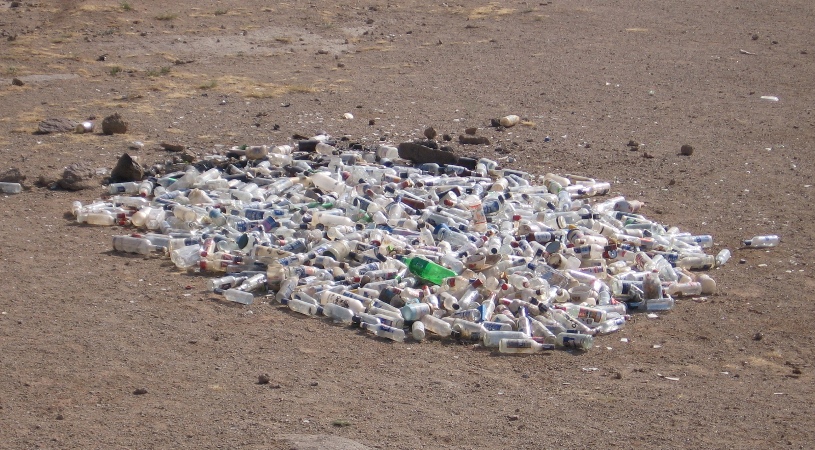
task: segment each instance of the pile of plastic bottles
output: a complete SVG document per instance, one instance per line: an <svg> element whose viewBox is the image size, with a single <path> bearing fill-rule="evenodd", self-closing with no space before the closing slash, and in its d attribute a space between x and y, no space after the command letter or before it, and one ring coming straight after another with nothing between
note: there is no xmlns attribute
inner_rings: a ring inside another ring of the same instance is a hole
<svg viewBox="0 0 815 450"><path fill-rule="evenodd" d="M241 147L181 171L134 182L109 185L111 197L85 205L75 201L72 210L78 222L91 225L128 226L133 234L112 237L115 251L169 256L179 269L211 274L210 287L227 301L250 304L258 297L279 303L307 316L322 316L391 340L443 338L475 343L506 353L530 353L556 348L587 350L593 346L593 337L620 330L633 312L670 310L678 297L712 294L717 290L714 280L700 271L724 264L731 254L725 249L715 257L704 252L714 244L710 235L697 236L658 224L638 213L642 202L607 196L610 184L583 177L551 174L535 177L523 172L503 169L492 159L472 160L471 168L430 163L414 165L400 158L398 148L384 144L371 149L339 149L325 136L291 145Z"/></svg>

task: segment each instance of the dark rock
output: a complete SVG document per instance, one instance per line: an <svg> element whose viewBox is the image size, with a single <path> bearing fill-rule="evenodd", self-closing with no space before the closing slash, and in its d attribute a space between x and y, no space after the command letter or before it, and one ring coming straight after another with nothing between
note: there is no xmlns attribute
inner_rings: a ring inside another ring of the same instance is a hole
<svg viewBox="0 0 815 450"><path fill-rule="evenodd" d="M448 142L453 140L451 139L453 139L451 135L447 134L444 134L442 138L443 140Z"/></svg>
<svg viewBox="0 0 815 450"><path fill-rule="evenodd" d="M144 168L133 158L129 154L125 153L119 159L111 174L111 182L119 182L140 181L144 176Z"/></svg>
<svg viewBox="0 0 815 450"><path fill-rule="evenodd" d="M262 385L267 384L269 384L271 379L269 374L265 373L258 375L258 384Z"/></svg>
<svg viewBox="0 0 815 450"><path fill-rule="evenodd" d="M118 113L114 113L114 114L104 118L102 125L102 132L107 135L118 134L125 134L128 130L128 125L121 117Z"/></svg>
<svg viewBox="0 0 815 450"><path fill-rule="evenodd" d="M38 133L43 134L69 132L73 132L78 124L78 123L72 120L63 118L48 118L39 123L38 128Z"/></svg>
<svg viewBox="0 0 815 450"><path fill-rule="evenodd" d="M181 144L174 144L162 142L160 145L162 148L168 151L177 152L181 152L185 150L185 146Z"/></svg>
<svg viewBox="0 0 815 450"><path fill-rule="evenodd" d="M407 159L419 164L427 163L448 164L456 164L458 159L454 154L435 149L411 142L404 142L399 144L398 149L399 158Z"/></svg>
<svg viewBox="0 0 815 450"><path fill-rule="evenodd" d="M18 1L13 1L10 3L10 7L12 8L16 8L22 6L22 2Z"/></svg>
<svg viewBox="0 0 815 450"><path fill-rule="evenodd" d="M133 391L133 395L144 395L148 393L147 389L145 388L138 388Z"/></svg>
<svg viewBox="0 0 815 450"><path fill-rule="evenodd" d="M369 124L371 126L375 125L375 123L376 123L374 119L369 119L368 125Z"/></svg>
<svg viewBox="0 0 815 450"><path fill-rule="evenodd" d="M459 135L459 142L464 145L489 145L490 143L489 139L485 137L481 136L475 136Z"/></svg>
<svg viewBox="0 0 815 450"><path fill-rule="evenodd" d="M478 160L474 158L466 157L459 157L458 159L458 163L457 165L464 167L470 170L475 170L477 163Z"/></svg>
<svg viewBox="0 0 815 450"><path fill-rule="evenodd" d="M429 127L424 130L424 135L427 139L432 140L438 135L436 131L433 127Z"/></svg>
<svg viewBox="0 0 815 450"><path fill-rule="evenodd" d="M309 139L307 140L300 140L298 143L298 150L305 152L316 152L316 145L321 141Z"/></svg>
<svg viewBox="0 0 815 450"><path fill-rule="evenodd" d="M470 135L475 135L477 132L477 128L475 127L470 127L465 129L465 134Z"/></svg>
<svg viewBox="0 0 815 450"><path fill-rule="evenodd" d="M494 118L490 119L490 126L496 128L501 127L500 121L501 120L497 118Z"/></svg>
<svg viewBox="0 0 815 450"><path fill-rule="evenodd" d="M680 150L680 154L684 156L690 156L693 154L694 150L693 146L686 144L681 146Z"/></svg>
<svg viewBox="0 0 815 450"><path fill-rule="evenodd" d="M27 178L23 175L22 175L19 169L14 167L12 167L4 171L0 172L0 182L15 183L21 183Z"/></svg>
<svg viewBox="0 0 815 450"><path fill-rule="evenodd" d="M87 163L82 162L78 163L74 163L66 167L60 179L56 183L57 187L68 190L77 191L75 190L93 189L98 187L100 183L96 178L96 172L94 168Z"/></svg>
<svg viewBox="0 0 815 450"><path fill-rule="evenodd" d="M636 141L630 139L627 145L629 147L638 148L640 145L641 144Z"/></svg>
<svg viewBox="0 0 815 450"><path fill-rule="evenodd" d="M433 149L439 149L439 146L437 142L433 140L415 140L414 143Z"/></svg>
<svg viewBox="0 0 815 450"><path fill-rule="evenodd" d="M19 86L24 86L25 83L21 80L18 78L13 78L12 81L12 85Z"/></svg>

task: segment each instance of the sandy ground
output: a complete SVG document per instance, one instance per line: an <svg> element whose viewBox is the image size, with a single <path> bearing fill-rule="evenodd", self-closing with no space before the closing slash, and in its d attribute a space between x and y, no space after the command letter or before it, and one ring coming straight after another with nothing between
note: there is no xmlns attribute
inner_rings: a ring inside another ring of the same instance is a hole
<svg viewBox="0 0 815 450"><path fill-rule="evenodd" d="M59 1L0 2L0 169L18 167L27 178L23 194L0 197L0 275L0 448L333 448L809 448L815 440L813 421L812 252L815 44L812 29L815 7L811 2L665 2L615 1L481 2L359 1L283 3L249 2ZM206 277L177 272L168 260L125 256L111 252L111 237L128 229L78 226L67 213L73 200L90 201L103 194L102 186L73 193L34 186L39 177L53 178L74 161L109 170L126 150L150 164L172 157L158 143L180 143L202 156L239 144L285 144L294 134L311 135L323 131L366 144L414 139L430 125L455 137L471 126L493 141L491 146L454 146L457 154L504 158L504 166L534 173L572 173L613 181L612 194L646 201L645 215L682 229L715 236L716 248L731 248L732 262L712 272L721 292L700 302L686 300L655 321L639 316L620 333L599 338L592 352L505 357L444 341L395 344L261 303L249 307L226 303L206 290ZM34 134L40 121L49 117L102 118L117 111L130 123L127 135ZM741 239L770 232L782 236L782 245L769 251L740 249ZM516 113L530 123L500 132L488 126L490 118ZM682 144L694 145L692 157L678 155ZM260 372L271 375L271 384L256 384ZM133 140L146 143L140 151L127 150ZM629 139L642 143L638 152L628 149Z"/></svg>

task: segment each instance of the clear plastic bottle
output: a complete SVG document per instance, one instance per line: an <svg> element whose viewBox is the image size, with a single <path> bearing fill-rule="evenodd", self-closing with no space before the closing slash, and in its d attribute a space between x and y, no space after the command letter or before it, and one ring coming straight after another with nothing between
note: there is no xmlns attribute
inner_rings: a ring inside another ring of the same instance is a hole
<svg viewBox="0 0 815 450"><path fill-rule="evenodd" d="M111 183L109 186L109 194L138 194L139 192L140 182L127 182L123 183Z"/></svg>
<svg viewBox="0 0 815 450"><path fill-rule="evenodd" d="M322 308L317 305L294 298L289 299L284 299L281 303L286 306L291 310L298 313L305 315L311 316L315 316L319 313Z"/></svg>
<svg viewBox="0 0 815 450"><path fill-rule="evenodd" d="M325 316L330 318L335 322L342 323L348 325L350 325L354 316L354 312L349 309L334 303L329 303L322 306L322 311Z"/></svg>
<svg viewBox="0 0 815 450"><path fill-rule="evenodd" d="M720 267L724 265L730 258L731 257L731 253L729 249L722 249L715 257L715 267Z"/></svg>
<svg viewBox="0 0 815 450"><path fill-rule="evenodd" d="M374 334L378 336L398 342L404 342L405 337L405 333L403 329L396 328L382 324L378 325L374 325L363 322L360 325L361 328L365 329Z"/></svg>
<svg viewBox="0 0 815 450"><path fill-rule="evenodd" d="M560 347L578 349L576 350L587 351L593 347L593 336L586 334L568 333L558 333L557 338L556 345Z"/></svg>
<svg viewBox="0 0 815 450"><path fill-rule="evenodd" d="M22 192L22 185L18 183L0 182L0 192L7 194L17 194Z"/></svg>
<svg viewBox="0 0 815 450"><path fill-rule="evenodd" d="M520 331L504 330L496 330L483 333L482 342L484 347L491 348L498 347L501 340L508 339L526 339L530 338L530 335Z"/></svg>
<svg viewBox="0 0 815 450"><path fill-rule="evenodd" d="M113 246L114 250L129 253L133 253L147 255L159 251L163 252L164 248L152 244L150 240L143 238L128 236L113 236Z"/></svg>
<svg viewBox="0 0 815 450"><path fill-rule="evenodd" d="M426 329L424 325L421 321L417 321L412 324L411 330L413 338L417 341L421 341L425 339L426 333Z"/></svg>
<svg viewBox="0 0 815 450"><path fill-rule="evenodd" d="M178 249L171 252L171 260L179 269L189 269L197 266L200 259L201 244L193 244Z"/></svg>
<svg viewBox="0 0 815 450"><path fill-rule="evenodd" d="M442 337L447 337L451 335L452 331L451 325L447 322L432 315L425 315L419 320L425 325L425 330L433 333Z"/></svg>
<svg viewBox="0 0 815 450"><path fill-rule="evenodd" d="M750 248L766 248L773 247L777 246L780 242L779 236L775 235L759 235L752 238L743 241L744 246Z"/></svg>
<svg viewBox="0 0 815 450"><path fill-rule="evenodd" d="M498 345L498 350L500 353L513 354L527 354L536 353L547 350L553 350L556 346L552 344L542 344L531 338L515 338L511 339L501 339Z"/></svg>

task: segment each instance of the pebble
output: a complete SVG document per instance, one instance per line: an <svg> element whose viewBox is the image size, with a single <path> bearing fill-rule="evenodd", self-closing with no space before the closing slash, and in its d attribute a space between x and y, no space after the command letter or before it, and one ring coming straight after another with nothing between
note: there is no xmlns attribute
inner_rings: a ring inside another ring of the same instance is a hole
<svg viewBox="0 0 815 450"><path fill-rule="evenodd" d="M694 147L688 144L685 144L681 146L680 150L680 154L684 156L690 156L692 155L694 151Z"/></svg>
<svg viewBox="0 0 815 450"><path fill-rule="evenodd" d="M12 81L12 85L17 86L24 86L25 83L21 80L18 78L13 78Z"/></svg>
<svg viewBox="0 0 815 450"><path fill-rule="evenodd" d="M269 384L271 380L270 375L266 373L265 373L258 375L258 384L264 385L265 384Z"/></svg>
<svg viewBox="0 0 815 450"><path fill-rule="evenodd" d="M138 388L133 391L133 395L143 395L148 393L147 389L145 388Z"/></svg>
<svg viewBox="0 0 815 450"><path fill-rule="evenodd" d="M489 145L490 143L489 138L482 136L475 136L459 135L459 142L463 145Z"/></svg>
<svg viewBox="0 0 815 450"><path fill-rule="evenodd" d="M432 140L437 136L437 132L433 127L429 127L424 130L424 135L427 139Z"/></svg>

